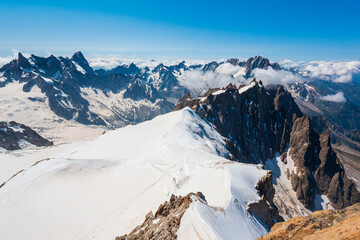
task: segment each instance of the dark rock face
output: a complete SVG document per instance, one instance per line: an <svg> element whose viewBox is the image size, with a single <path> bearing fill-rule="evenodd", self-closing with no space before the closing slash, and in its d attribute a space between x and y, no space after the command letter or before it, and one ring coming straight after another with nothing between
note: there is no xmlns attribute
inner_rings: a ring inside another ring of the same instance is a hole
<svg viewBox="0 0 360 240"><path fill-rule="evenodd" d="M244 162L257 163L261 160L265 160L269 158L273 158L277 152L281 152L286 151L293 117L293 113L297 116L301 116L301 112L297 107L290 95L281 87L274 92L269 92L259 83L253 82L250 88L246 87L236 88L232 85L224 89L224 93L212 95L217 90L210 90L206 95L206 99L200 102L200 98L190 99L187 97L177 105L176 110L184 106L189 106L210 122L215 125L220 134L227 138L227 147L234 159ZM245 92L243 88L249 88Z"/></svg>
<svg viewBox="0 0 360 240"><path fill-rule="evenodd" d="M275 63L276 64L270 64L269 60L266 58L261 57L263 56L256 56L255 58L251 58L246 61L244 65L244 66L246 69L245 77L250 77L251 73L251 71L257 68L265 69L269 67L269 66L276 70L280 69L280 68L279 64Z"/></svg>
<svg viewBox="0 0 360 240"><path fill-rule="evenodd" d="M45 139L38 134L28 126L11 121L12 122L0 122L0 147L9 150L16 150L21 148L20 144L23 140L37 146L49 146L53 145L53 143Z"/></svg>
<svg viewBox="0 0 360 240"><path fill-rule="evenodd" d="M257 184L256 188L261 198L259 202L249 204L248 208L248 212L260 219L260 221L266 225L269 230L275 223L280 222L284 220L279 214L278 210L273 201L275 190L272 184L272 180L273 176L271 171L268 172Z"/></svg>
<svg viewBox="0 0 360 240"><path fill-rule="evenodd" d="M245 77L247 78L251 77L251 74L254 69L258 68L263 69L268 69L266 68L271 67L275 70L279 70L281 68L279 64L277 63L270 63L269 59L265 58L261 56L255 56L254 58L250 58L246 61L242 62L238 59L234 58L228 59L227 62L235 66L240 66L245 67Z"/></svg>
<svg viewBox="0 0 360 240"><path fill-rule="evenodd" d="M329 131L325 131L320 137L320 144L321 150L319 156L321 162L319 167L315 173L315 180L319 189L322 194L327 194L327 195L337 209L346 207L356 203L360 202L360 195L355 186L353 182L349 180L346 176L342 165L331 147L331 143Z"/></svg>
<svg viewBox="0 0 360 240"><path fill-rule="evenodd" d="M102 69L96 70L96 72L100 75L118 74L122 74L130 76L140 75L141 74L141 70L133 63L129 64L131 65L124 65L116 67L110 70L106 71Z"/></svg>
<svg viewBox="0 0 360 240"><path fill-rule="evenodd" d="M85 70L86 73L92 73L95 71L89 66L88 62L83 55L82 52L79 51L77 52L72 56L71 60L78 64L81 68Z"/></svg>
<svg viewBox="0 0 360 240"><path fill-rule="evenodd" d="M187 92L185 95L180 98L174 110L179 110L187 106L188 106L189 103L192 99L190 92Z"/></svg>
<svg viewBox="0 0 360 240"><path fill-rule="evenodd" d="M309 117L304 116L295 120L291 134L290 145L289 143L290 151L290 155L293 159L294 163L297 168L298 174L291 174L291 180L293 188L296 193L299 200L308 208L313 209L314 207L314 201L316 190L316 184L312 176L314 172L320 164L319 154L320 146L319 140L319 136L313 129Z"/></svg>
<svg viewBox="0 0 360 240"><path fill-rule="evenodd" d="M216 69L220 64L218 62L214 61L213 61L209 63L204 65L202 69L204 72L209 71L215 71Z"/></svg>
<svg viewBox="0 0 360 240"><path fill-rule="evenodd" d="M124 95L125 98L130 98L134 100L144 99L148 99L154 102L158 99L160 98L160 96L157 90L151 86L148 85L140 79L136 78L130 85L125 92Z"/></svg>
<svg viewBox="0 0 360 240"><path fill-rule="evenodd" d="M180 222L183 215L190 205L194 198L205 203L206 203L205 196L199 192L195 194L191 193L183 197L172 195L169 201L165 201L165 203L160 205L154 216L153 212L150 212L146 215L145 220L142 224L138 226L130 233L120 237L116 237L115 240L120 240L153 239L160 240L177 239L176 233L180 226Z"/></svg>
<svg viewBox="0 0 360 240"><path fill-rule="evenodd" d="M188 106L195 110L198 114L213 124L217 130L225 139L227 148L231 154L230 158L237 161L252 163L264 162L268 159L275 157L275 153L280 153L284 162L288 150L297 170L289 175L293 189L296 193L298 199L309 209L314 209L315 194L327 195L335 208L342 208L360 201L359 194L352 182L346 178L343 167L331 147L329 131L325 131L321 136L315 131L308 116L304 116L295 102L290 93L285 90L283 86L271 87L267 89L255 80L248 86L240 86L238 90L233 84L223 89L211 89L202 97L192 99L189 95L184 96L176 106L176 110Z"/></svg>
<svg viewBox="0 0 360 240"><path fill-rule="evenodd" d="M330 134L328 130L320 135L313 130L309 117L303 117L295 120L291 135L290 146L290 154L298 170L298 174L292 174L291 179L292 185L299 199L307 208L314 209L314 202L315 194L327 195L333 206L337 209L352 205L360 201L360 195L355 186L346 176L342 165L331 146L330 138Z"/></svg>

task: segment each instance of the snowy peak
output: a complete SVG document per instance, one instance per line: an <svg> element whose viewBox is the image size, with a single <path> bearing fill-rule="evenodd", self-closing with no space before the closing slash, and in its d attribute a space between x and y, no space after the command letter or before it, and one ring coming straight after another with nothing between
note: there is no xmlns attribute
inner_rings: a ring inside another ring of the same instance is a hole
<svg viewBox="0 0 360 240"><path fill-rule="evenodd" d="M93 73L94 71L90 66L88 62L85 58L81 51L79 51L75 53L74 54L71 58L71 60L75 63L77 70L85 74L86 73Z"/></svg>

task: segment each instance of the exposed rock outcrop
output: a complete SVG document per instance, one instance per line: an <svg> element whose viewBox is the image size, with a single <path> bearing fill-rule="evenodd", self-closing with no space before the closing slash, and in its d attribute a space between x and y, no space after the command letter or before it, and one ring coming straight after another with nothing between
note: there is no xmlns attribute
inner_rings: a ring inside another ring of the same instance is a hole
<svg viewBox="0 0 360 240"><path fill-rule="evenodd" d="M281 153L287 150L294 113L297 118L303 115L289 93L281 86L276 89L267 91L263 85L254 80L249 86L238 86L230 85L223 89L211 89L202 97L192 99L188 96L182 98L175 110L180 109L185 106L189 106L210 122L215 125L216 129L226 138L227 147L235 160L243 162L258 163L262 160L273 158L277 152Z"/></svg>
<svg viewBox="0 0 360 240"><path fill-rule="evenodd" d="M167 201L163 204L161 204L154 215L151 211L147 214L143 223L135 228L132 232L126 235L114 238L116 240L133 240L137 239L152 240L163 240L176 239L176 233L180 226L180 222L183 215L190 205L194 197L201 201L206 202L204 195L199 192L197 194L191 193L183 197L172 195L170 198L169 202Z"/></svg>
<svg viewBox="0 0 360 240"><path fill-rule="evenodd" d="M225 139L227 149L231 154L230 159L249 163L261 163L274 158L276 153L280 154L285 165L288 153L294 162L295 172L288 173L292 187L301 203L308 209L313 210L315 205L314 201L317 194L327 196L335 208L342 208L360 202L359 193L352 182L346 178L345 172L341 163L332 149L330 143L330 136L327 130L321 136L315 131L308 116L304 116L289 92L285 90L283 86L273 86L266 88L254 79L248 86L241 86L237 87L231 84L224 89L211 89L203 96L192 99L189 95L184 96L175 109L180 109L185 106L189 106L204 118L213 124L217 130Z"/></svg>
<svg viewBox="0 0 360 240"><path fill-rule="evenodd" d="M360 239L360 204L357 204L338 211L329 210L317 211L306 217L296 217L284 222L275 224L268 235L257 239L259 240L287 239L300 240L325 240L332 239L343 240L347 239L355 240Z"/></svg>
<svg viewBox="0 0 360 240"><path fill-rule="evenodd" d="M273 199L274 199L275 190L272 184L272 180L273 176L271 171L268 172L257 184L256 188L261 198L259 202L251 203L249 204L248 209L249 213L255 216L270 229L275 223L280 222L285 220L279 215L278 210L274 203Z"/></svg>
<svg viewBox="0 0 360 240"><path fill-rule="evenodd" d="M42 137L28 126L12 121L10 122L0 122L0 147L9 150L14 150L21 149L23 143L27 142L34 145L39 146L48 146L53 145L53 143Z"/></svg>
<svg viewBox="0 0 360 240"><path fill-rule="evenodd" d="M330 200L333 206L337 209L349 206L360 201L360 195L355 186L346 176L342 165L331 146L329 130L320 135L313 130L309 116L295 119L291 134L290 145L290 154L297 169L297 173L292 173L291 176L292 187L296 192L298 198L308 209L314 209L314 202L315 194L326 195Z"/></svg>

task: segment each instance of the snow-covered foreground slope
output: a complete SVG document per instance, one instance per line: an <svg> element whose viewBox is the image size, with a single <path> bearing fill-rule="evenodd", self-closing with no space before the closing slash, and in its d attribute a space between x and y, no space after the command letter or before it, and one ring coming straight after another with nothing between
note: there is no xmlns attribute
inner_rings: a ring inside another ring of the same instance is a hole
<svg viewBox="0 0 360 240"><path fill-rule="evenodd" d="M208 205L193 202L183 216L178 234L180 239L236 239L239 235L243 239L253 239L267 232L263 226L246 211L247 204L259 200L255 187L257 181L265 175L266 171L255 165L235 163L220 157L228 154L221 136L208 124L202 120L190 109L185 109L157 117L150 121L109 132L95 139L75 147L71 150L40 162L19 173L0 188L0 239L73 239L111 239L129 232L137 225L141 223L148 212L153 211L173 194L182 195L199 191L205 195Z"/></svg>

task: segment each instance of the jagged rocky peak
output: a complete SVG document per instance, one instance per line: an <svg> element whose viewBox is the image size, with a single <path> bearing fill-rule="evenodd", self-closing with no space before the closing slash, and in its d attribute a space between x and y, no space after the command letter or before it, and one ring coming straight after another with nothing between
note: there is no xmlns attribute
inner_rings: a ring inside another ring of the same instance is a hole
<svg viewBox="0 0 360 240"><path fill-rule="evenodd" d="M178 69L184 68L188 68L187 67L185 63L185 61L183 61L178 64L174 66Z"/></svg>
<svg viewBox="0 0 360 240"><path fill-rule="evenodd" d="M135 76L133 81L125 92L124 95L125 98L130 98L134 100L144 99L148 99L154 102L158 98L160 97L157 90L150 85L149 85L142 80L136 77Z"/></svg>
<svg viewBox="0 0 360 240"><path fill-rule="evenodd" d="M31 65L27 58L21 54L19 51L18 56L18 62L21 67L25 69L31 69Z"/></svg>
<svg viewBox="0 0 360 240"><path fill-rule="evenodd" d="M267 89L254 78L249 85L237 87L231 84L222 89L211 89L203 96L192 98L188 94L179 100L175 110L188 106L195 110L201 116L213 124L217 130L225 139L227 149L231 154L230 159L237 161L255 163L263 163L279 154L287 165L287 154L292 159L297 170L290 173L291 185L301 203L310 210L314 208L316 198L323 195L328 197L333 207L338 208L345 207L360 201L359 193L354 185L346 176L342 165L331 146L329 132L325 131L321 136L315 131L308 116L304 116L291 95L283 86L272 86Z"/></svg>
<svg viewBox="0 0 360 240"><path fill-rule="evenodd" d="M254 58L250 58L245 62L243 66L246 68L245 77L250 77L251 73L251 71L257 68L265 69L269 67L269 66L276 70L280 69L280 65L277 63L270 63L269 59L265 58L261 56L255 56Z"/></svg>
<svg viewBox="0 0 360 240"><path fill-rule="evenodd" d="M213 61L209 63L204 65L202 70L205 72L208 71L215 71L217 67L219 67L220 64L218 62L214 61Z"/></svg>
<svg viewBox="0 0 360 240"><path fill-rule="evenodd" d="M0 121L0 147L9 150L15 150L20 149L28 144L32 144L36 146L48 146L53 145L53 143L42 137L37 133L29 127L23 124L18 123L14 121L8 122Z"/></svg>
<svg viewBox="0 0 360 240"><path fill-rule="evenodd" d="M226 62L231 64L235 66L238 65L240 65L240 60L236 58L231 58L226 61Z"/></svg>
<svg viewBox="0 0 360 240"><path fill-rule="evenodd" d="M153 70L153 72L159 72L165 68L166 68L163 63L161 63L157 65Z"/></svg>
<svg viewBox="0 0 360 240"><path fill-rule="evenodd" d="M360 195L355 186L354 183L347 178L342 165L333 149L332 150L331 143L330 134L328 130L320 135L320 145L321 149L319 155L320 161L320 165L315 174L315 179L317 183L318 188L321 194L326 194L332 202L335 208L337 209L345 207L351 205L355 203L360 202Z"/></svg>
<svg viewBox="0 0 360 240"><path fill-rule="evenodd" d="M88 62L84 56L81 51L77 51L71 58L71 60L78 64L81 68L85 70L86 73L93 73L94 71L90 66Z"/></svg>
<svg viewBox="0 0 360 240"><path fill-rule="evenodd" d="M174 110L179 110L187 106L188 102L192 100L192 99L191 95L189 91L187 91L187 93L179 99L179 100Z"/></svg>
<svg viewBox="0 0 360 240"><path fill-rule="evenodd" d="M280 91L275 97L268 93L264 86L254 79L248 86L239 86L239 88L231 84L223 89L211 89L203 96L192 99L188 98L183 98L175 109L179 109L184 106L189 106L215 125L217 129L227 140L227 147L237 161L257 163L275 156L276 152L280 152L280 146L283 139L288 139L290 134L289 130L292 119L292 114L302 114L299 110L291 108L289 113L285 114L280 114L286 110L282 108L277 111L275 108L275 99L278 105L285 106L296 104L285 102L293 99L279 96L287 93Z"/></svg>
<svg viewBox="0 0 360 240"><path fill-rule="evenodd" d="M31 59L34 63L34 67L33 65L34 70L42 70L38 73L40 73L44 74L44 70L45 71L45 75L49 70L52 74L53 73L60 70L61 68L61 63L59 59L52 55L48 57L39 57L32 54L31 57Z"/></svg>
<svg viewBox="0 0 360 240"><path fill-rule="evenodd" d="M290 174L292 186L299 200L309 209L314 209L314 202L316 195L321 196L327 196L334 208L339 209L360 202L360 195L352 181L347 178L342 164L331 147L329 130L320 135L313 129L309 116L305 116L295 120L293 125L290 142L290 155L295 164L297 171Z"/></svg>
<svg viewBox="0 0 360 240"><path fill-rule="evenodd" d="M116 67L112 69L107 71L103 70L101 71L105 71L105 74L100 71L102 70L98 70L95 72L100 73L100 75L113 74L123 74L129 76L133 76L142 74L141 73L141 69L136 66L136 64L132 63L129 65L121 65Z"/></svg>
<svg viewBox="0 0 360 240"><path fill-rule="evenodd" d="M142 224L138 226L128 234L115 238L115 240L120 240L153 239L159 240L176 239L177 237L176 233L180 226L181 219L185 212L193 201L200 201L206 203L204 195L200 192L196 193L190 193L185 196L178 196L172 195L169 200L160 205L158 209L154 215L151 211L145 216L145 220Z"/></svg>
<svg viewBox="0 0 360 240"><path fill-rule="evenodd" d="M275 223L284 221L284 219L280 216L277 208L274 203L274 199L275 191L273 184L272 185L273 179L273 175L271 171L268 171L266 175L261 178L257 183L256 188L261 199L257 202L250 203L248 206L248 212L256 217L261 220L261 222L265 224L269 230Z"/></svg>

